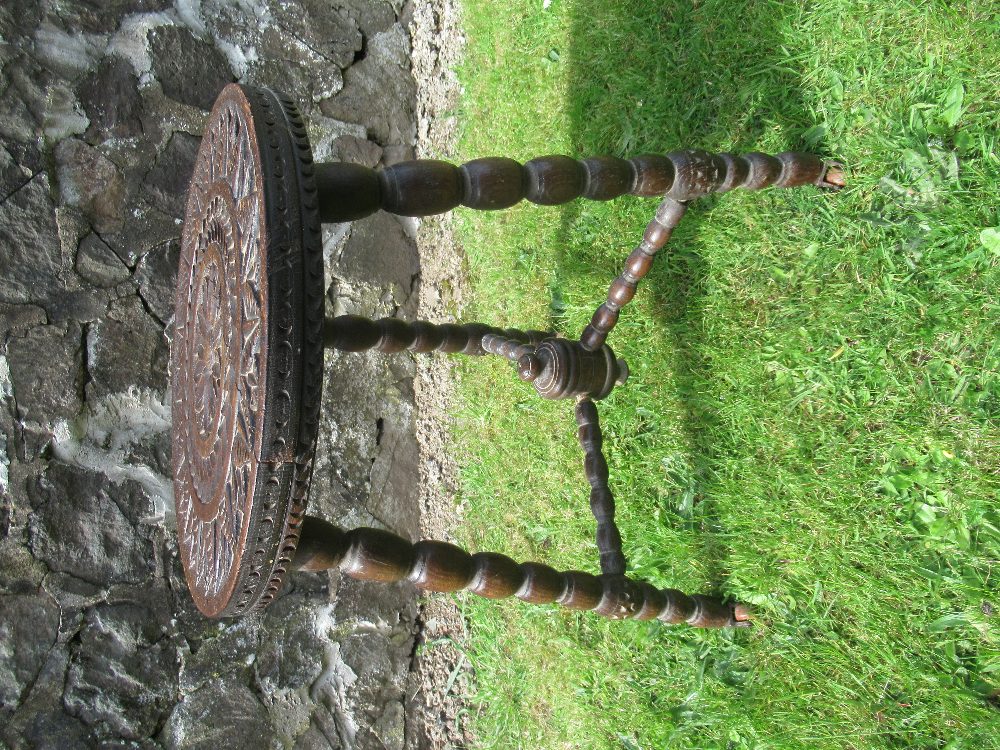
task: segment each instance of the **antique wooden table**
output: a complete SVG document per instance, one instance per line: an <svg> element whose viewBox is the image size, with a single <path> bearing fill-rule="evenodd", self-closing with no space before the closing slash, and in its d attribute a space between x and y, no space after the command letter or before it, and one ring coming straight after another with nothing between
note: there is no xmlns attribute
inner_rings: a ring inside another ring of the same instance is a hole
<svg viewBox="0 0 1000 750"><path fill-rule="evenodd" d="M347 163L314 164L305 127L292 101L275 91L231 84L218 97L206 127L188 193L178 279L174 338L171 351L174 484L179 543L188 586L198 607L206 616L236 616L263 608L277 596L288 571L336 568L354 578L382 582L407 581L432 592L466 590L490 598L514 596L531 603L556 603L613 618L652 619L701 627L747 625L747 608L709 596L689 595L627 578L595 404L628 376L627 368L604 342L690 201L709 192L809 185L840 187L843 176L837 167L802 153L729 155L690 151L630 159L547 156L521 164L506 158L479 159L458 167L439 161L407 161L379 171ZM345 531L305 513L319 420L325 345L348 351L435 352L506 356L543 398L575 398L578 430L596 523L601 574L557 570L537 562L518 563L496 552L469 553L447 542L424 540L413 543L382 529L361 528ZM625 194L663 197L654 218L578 341L539 331L501 330L477 323L458 325L343 316L325 319L321 223L351 221L381 210L408 216L425 216L463 205L476 209L503 209L524 199L551 206L580 197L604 201Z"/></svg>

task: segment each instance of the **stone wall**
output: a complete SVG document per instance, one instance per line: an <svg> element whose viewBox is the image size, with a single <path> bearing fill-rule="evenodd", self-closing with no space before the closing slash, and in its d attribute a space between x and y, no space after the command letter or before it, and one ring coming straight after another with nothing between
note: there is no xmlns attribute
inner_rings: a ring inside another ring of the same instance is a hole
<svg viewBox="0 0 1000 750"><path fill-rule="evenodd" d="M371 587L338 578L297 573L280 599L260 616L237 621L207 621L195 611L183 581L173 531L167 365L179 231L187 182L208 107L229 80L266 85L289 93L303 109L317 158L385 165L413 154L415 90L410 70L409 7L400 0L101 0L5 0L0 7L0 634L0 741L10 747L411 748L429 745L414 678L421 613L411 587ZM418 452L413 430L413 361L376 355L328 356L321 436L310 511L345 524L385 526L412 537L418 535ZM382 214L349 226L327 226L324 241L331 312L413 316L420 273L412 223Z"/></svg>

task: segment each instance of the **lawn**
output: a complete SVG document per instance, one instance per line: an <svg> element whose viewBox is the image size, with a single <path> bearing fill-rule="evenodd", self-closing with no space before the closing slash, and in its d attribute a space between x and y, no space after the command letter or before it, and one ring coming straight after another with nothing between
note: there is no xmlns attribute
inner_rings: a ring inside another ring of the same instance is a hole
<svg viewBox="0 0 1000 750"><path fill-rule="evenodd" d="M709 632L656 623L608 622L590 614L464 597L476 683L470 720L483 748L1000 748L1000 211L1000 5L993 3L815 0L796 2L597 0L465 1L461 156L630 155L689 147L734 151L808 149L846 164L850 187L836 194L809 189L732 193L695 203L608 341L632 366L631 381L599 405L630 572L662 586L726 595L755 606L753 629ZM484 359L459 365L459 407L452 438L461 468L466 544L561 567L597 571L593 526L570 402L541 402L502 360ZM457 213L474 301L464 318L518 327L546 327L577 337L656 207L656 200L626 198L546 208L526 204L502 213Z"/></svg>

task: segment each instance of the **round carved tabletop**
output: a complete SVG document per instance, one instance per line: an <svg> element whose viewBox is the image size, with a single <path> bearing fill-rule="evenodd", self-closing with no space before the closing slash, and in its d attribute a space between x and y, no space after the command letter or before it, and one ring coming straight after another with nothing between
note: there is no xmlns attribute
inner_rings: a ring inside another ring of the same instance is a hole
<svg viewBox="0 0 1000 750"><path fill-rule="evenodd" d="M208 119L190 185L182 236L171 360L174 490L180 551L188 584L198 608L208 616L237 616L268 605L278 591L297 543L305 508L318 422L322 374L324 295L321 239L310 147L302 120L291 101L273 91L231 84L220 94Z"/></svg>

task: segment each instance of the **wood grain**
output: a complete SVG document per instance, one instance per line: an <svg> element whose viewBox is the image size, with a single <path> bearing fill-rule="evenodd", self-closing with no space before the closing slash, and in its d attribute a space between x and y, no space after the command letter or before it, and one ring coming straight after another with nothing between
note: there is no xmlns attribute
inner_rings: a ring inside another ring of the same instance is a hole
<svg viewBox="0 0 1000 750"><path fill-rule="evenodd" d="M346 575L361 580L391 583L407 580L423 590L450 592L466 590L483 597L498 599L514 596L530 603L557 603L569 609L591 611L611 619L657 619L669 623L686 623L695 627L715 628L745 625L749 617L744 609L712 597L690 596L671 589L658 590L647 583L616 574L595 575L575 570L561 572L540 563L528 562L520 564L502 554L486 552L471 554L453 544L429 539L413 543L387 531L361 527L346 532L319 518L305 517L298 547L304 555L292 562L294 568L308 572L337 567Z"/></svg>

